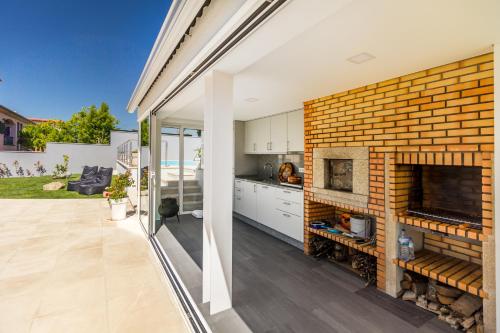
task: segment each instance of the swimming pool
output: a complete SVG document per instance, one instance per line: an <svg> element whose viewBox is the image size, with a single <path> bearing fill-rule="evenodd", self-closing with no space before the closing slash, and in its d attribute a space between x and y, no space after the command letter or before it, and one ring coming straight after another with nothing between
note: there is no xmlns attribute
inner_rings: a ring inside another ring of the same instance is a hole
<svg viewBox="0 0 500 333"><path fill-rule="evenodd" d="M165 161L161 161L161 166L179 166L179 160L163 160ZM198 162L199 161L189 160L185 160L184 162L184 166L197 166Z"/></svg>

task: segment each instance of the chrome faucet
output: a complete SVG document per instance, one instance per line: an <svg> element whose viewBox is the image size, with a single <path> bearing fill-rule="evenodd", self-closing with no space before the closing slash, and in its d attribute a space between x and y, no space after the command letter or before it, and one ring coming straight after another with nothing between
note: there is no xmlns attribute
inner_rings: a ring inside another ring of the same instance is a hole
<svg viewBox="0 0 500 333"><path fill-rule="evenodd" d="M264 169L264 173L266 176L268 167L270 167L270 174L269 178L272 179L273 179L273 165L271 163L267 162L266 164L265 162Z"/></svg>

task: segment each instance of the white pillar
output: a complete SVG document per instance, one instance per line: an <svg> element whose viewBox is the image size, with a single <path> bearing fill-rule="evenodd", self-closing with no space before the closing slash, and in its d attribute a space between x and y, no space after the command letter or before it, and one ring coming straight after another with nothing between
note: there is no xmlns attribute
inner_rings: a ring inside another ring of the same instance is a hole
<svg viewBox="0 0 500 333"><path fill-rule="evenodd" d="M204 141L204 196L203 215L204 219L203 238L203 302L210 302L210 313L214 314L232 307L232 210L233 190L234 138L233 129L233 81L232 76L219 72L213 72L208 74L205 80Z"/></svg>
<svg viewBox="0 0 500 333"><path fill-rule="evenodd" d="M494 142L494 166L493 175L494 179L493 194L493 201L494 219L493 224L495 251L495 290L497 291L495 296L496 302L496 331L500 333L500 307L498 303L498 293L500 285L500 227L496 224L500 222L500 209L498 209L497 204L500 201L496 198L498 191L495 189L500 186L500 153L497 151L500 144L500 110L498 106L500 102L500 44L494 44L494 102L495 100L494 109L494 131L495 135Z"/></svg>
<svg viewBox="0 0 500 333"><path fill-rule="evenodd" d="M151 152L150 157L151 155L150 167L152 167L150 178L152 189L150 192L151 197L149 198L150 202L149 206L151 211L149 213L152 224L150 224L150 232L155 234L157 221L161 218L158 212L158 208L161 203L161 120L155 115L151 115L149 123L150 128L149 145Z"/></svg>

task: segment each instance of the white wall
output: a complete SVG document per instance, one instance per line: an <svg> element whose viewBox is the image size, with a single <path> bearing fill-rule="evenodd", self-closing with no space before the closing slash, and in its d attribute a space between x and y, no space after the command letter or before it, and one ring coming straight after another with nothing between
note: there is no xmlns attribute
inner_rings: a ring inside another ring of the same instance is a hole
<svg viewBox="0 0 500 333"><path fill-rule="evenodd" d="M138 137L137 132L129 131L112 131L110 145L93 144L55 143L48 143L45 152L30 152L24 151L0 152L0 163L6 164L10 169L14 176L16 176L14 170L13 161L18 160L22 168L34 171L34 165L37 161L41 162L50 175L55 165L63 162L63 155L69 155L69 172L74 173L80 173L85 165L93 166L95 165L105 167L116 167L117 151L118 146L128 140L137 140Z"/></svg>

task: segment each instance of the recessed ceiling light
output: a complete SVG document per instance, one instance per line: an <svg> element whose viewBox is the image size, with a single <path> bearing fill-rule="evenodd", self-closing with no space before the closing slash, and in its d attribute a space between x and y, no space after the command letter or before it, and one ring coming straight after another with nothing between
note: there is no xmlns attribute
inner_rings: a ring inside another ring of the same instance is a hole
<svg viewBox="0 0 500 333"><path fill-rule="evenodd" d="M355 64L360 64L373 59L376 57L366 52L364 52L359 54L358 54L347 59L347 61L348 61Z"/></svg>
<svg viewBox="0 0 500 333"><path fill-rule="evenodd" d="M249 97L251 98L246 98L245 101L252 103L258 101L258 99L253 97Z"/></svg>

